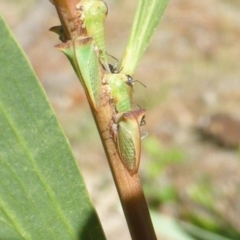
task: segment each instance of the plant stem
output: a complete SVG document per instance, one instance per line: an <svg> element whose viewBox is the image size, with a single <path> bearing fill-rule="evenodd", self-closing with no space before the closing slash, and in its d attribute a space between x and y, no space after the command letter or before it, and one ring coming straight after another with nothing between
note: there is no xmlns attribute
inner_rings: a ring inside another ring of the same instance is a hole
<svg viewBox="0 0 240 240"><path fill-rule="evenodd" d="M68 40L70 40L78 36L79 23L77 20L77 11L76 6L78 2L79 4L79 0L49 0L54 4L58 14L65 39Z"/></svg>
<svg viewBox="0 0 240 240"><path fill-rule="evenodd" d="M142 186L138 174L130 175L128 171L124 166L122 162L117 153L117 148L115 143L113 140L110 129L106 130L108 128L109 122L112 118L108 118L112 113L111 107L106 106L95 115L95 121L99 131L112 173L117 189L124 212L130 232L132 239L137 240L153 240L157 239L154 230L151 220L148 208L142 188ZM103 137L102 133L105 132ZM106 123L106 119L108 119Z"/></svg>
<svg viewBox="0 0 240 240"><path fill-rule="evenodd" d="M107 88L106 84L101 83L101 98L100 109L95 112L90 103L90 107L98 129L109 164L115 183L125 215L131 235L133 240L153 240L157 239L155 234L146 202L138 174L131 175L124 166L118 154L116 143L115 143L111 129L111 125L113 122L113 117L115 113L115 109L112 103L111 98L112 98ZM62 26L64 35L66 40L70 40L77 37L78 33L79 23L76 18L77 14L76 9L76 5L80 0L53 0L59 16Z"/></svg>

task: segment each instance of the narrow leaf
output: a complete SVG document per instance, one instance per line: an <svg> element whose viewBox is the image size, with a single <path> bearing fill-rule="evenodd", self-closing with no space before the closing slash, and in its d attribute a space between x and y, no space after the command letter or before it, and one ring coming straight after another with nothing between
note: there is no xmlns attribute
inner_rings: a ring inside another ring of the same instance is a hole
<svg viewBox="0 0 240 240"><path fill-rule="evenodd" d="M122 69L121 72L128 74L132 76L133 75L138 64L141 58L145 51L148 46L153 34L156 29L158 25L169 0L139 0L137 11L135 15L134 21L132 29L130 38L129 40L122 60L120 69Z"/></svg>

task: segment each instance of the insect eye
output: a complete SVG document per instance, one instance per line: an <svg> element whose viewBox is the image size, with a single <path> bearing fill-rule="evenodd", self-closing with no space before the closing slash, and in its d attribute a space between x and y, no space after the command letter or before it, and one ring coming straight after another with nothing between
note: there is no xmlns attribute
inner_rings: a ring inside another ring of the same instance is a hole
<svg viewBox="0 0 240 240"><path fill-rule="evenodd" d="M127 75L129 85L130 84L134 83L133 82L133 80L131 76L129 75Z"/></svg>

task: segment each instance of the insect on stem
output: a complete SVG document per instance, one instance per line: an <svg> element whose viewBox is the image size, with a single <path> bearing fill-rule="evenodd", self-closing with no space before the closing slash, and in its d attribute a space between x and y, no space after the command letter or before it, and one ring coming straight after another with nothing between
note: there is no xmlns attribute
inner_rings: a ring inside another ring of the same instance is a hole
<svg viewBox="0 0 240 240"><path fill-rule="evenodd" d="M138 170L140 161L141 149L141 140L142 136L140 130L140 123L141 123L146 111L145 109L137 109L139 110L128 111L130 112L123 113L122 117L119 119L117 131L117 146L120 158L121 158L123 164L127 169L131 175L137 174Z"/></svg>
<svg viewBox="0 0 240 240"><path fill-rule="evenodd" d="M78 37L73 40L66 43L57 45L56 47L63 52L67 56L71 63L83 87L91 105L97 111L100 106L100 96L102 72L102 67L99 63L98 59L99 55L97 49L93 40L91 37Z"/></svg>

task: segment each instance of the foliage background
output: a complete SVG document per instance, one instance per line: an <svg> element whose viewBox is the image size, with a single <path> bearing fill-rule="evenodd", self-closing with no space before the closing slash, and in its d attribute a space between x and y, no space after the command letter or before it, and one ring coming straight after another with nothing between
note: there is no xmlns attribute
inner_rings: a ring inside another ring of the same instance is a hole
<svg viewBox="0 0 240 240"><path fill-rule="evenodd" d="M142 178L145 183L149 201L156 206L157 210L174 217L189 218L183 214L189 211L196 212L196 207L189 197L199 185L208 187L207 192L211 193L214 198L220 216L224 217L231 227L240 229L238 218L240 213L237 207L240 197L238 192L240 167L238 150L219 147L214 142L201 138L196 129L198 122L201 117L221 112L240 118L240 72L239 63L240 49L239 40L240 34L239 11L240 3L236 0L229 1L206 0L202 1L192 0L176 0L170 2L160 25L134 77L147 85L146 89L139 84L134 85L134 99L140 106L148 109L145 130L149 132L149 136L143 141L143 153L140 170ZM110 175L104 153L82 89L65 57L53 47L59 42L56 35L47 30L51 27L59 24L55 10L51 3L45 0L24 0L12 1L2 0L0 4L0 10L5 17L28 56L47 93L61 123L71 143L74 153L77 158L107 235L107 239L130 239L117 198L117 194ZM107 50L113 56L120 58L127 40L130 31L136 3L127 1L108 0L109 13L106 24ZM201 192L206 196L206 187Z"/></svg>

